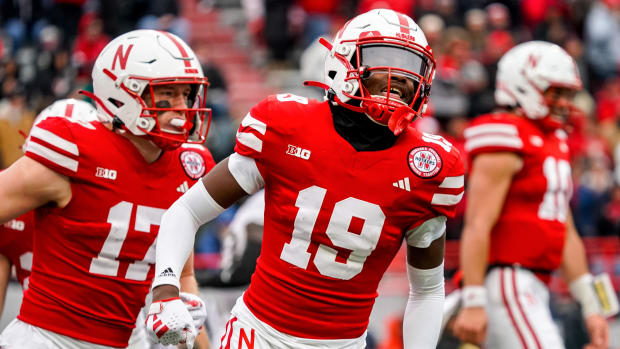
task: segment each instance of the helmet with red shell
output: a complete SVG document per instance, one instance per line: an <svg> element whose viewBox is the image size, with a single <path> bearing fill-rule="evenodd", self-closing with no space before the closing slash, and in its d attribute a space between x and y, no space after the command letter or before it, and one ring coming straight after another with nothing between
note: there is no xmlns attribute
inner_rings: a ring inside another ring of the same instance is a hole
<svg viewBox="0 0 620 349"><path fill-rule="evenodd" d="M313 83L328 90L327 96L340 105L354 111L364 113L372 120L388 127L396 134L401 133L413 119L423 114L427 105L435 69L435 60L422 30L411 18L401 13L387 9L376 9L357 16L346 23L339 31L331 44L324 39L320 40L330 51L326 58L324 71L326 84ZM405 77L414 81L413 99L406 101L402 101L391 93L390 83L395 76ZM387 73L388 86L385 95L372 95L364 85L364 80L375 72Z"/></svg>
<svg viewBox="0 0 620 349"><path fill-rule="evenodd" d="M193 51L183 40L168 32L151 30L136 30L124 34L111 41L102 51L95 62L92 73L93 83L93 93L83 92L95 100L99 113L106 121L110 121L135 135L147 137L165 151L174 149L184 143L204 143L211 118L211 110L205 107L208 82L202 71L201 65ZM150 94L150 101L154 100L153 90L156 85L187 84L192 88L185 108L173 108L169 105L148 105L144 99ZM185 119L177 122L183 131L164 130L160 127L157 115L169 111L176 111L185 115Z"/></svg>

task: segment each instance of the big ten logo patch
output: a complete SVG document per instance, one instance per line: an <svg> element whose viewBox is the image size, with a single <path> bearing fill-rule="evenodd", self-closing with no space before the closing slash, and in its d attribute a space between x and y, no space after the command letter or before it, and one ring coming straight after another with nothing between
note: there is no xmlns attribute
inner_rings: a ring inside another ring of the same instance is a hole
<svg viewBox="0 0 620 349"><path fill-rule="evenodd" d="M304 149L303 148L288 144L288 150L287 148L286 154L292 155L298 157L302 159L307 160L310 158L311 152L310 150Z"/></svg>
<svg viewBox="0 0 620 349"><path fill-rule="evenodd" d="M100 167L97 167L96 171L95 176L98 177L111 180L115 180L117 177L117 172L116 170L108 169Z"/></svg>
<svg viewBox="0 0 620 349"><path fill-rule="evenodd" d="M20 231L24 231L25 229L25 222L20 220L16 220L14 219L12 220L7 222L3 224L4 227L10 229Z"/></svg>

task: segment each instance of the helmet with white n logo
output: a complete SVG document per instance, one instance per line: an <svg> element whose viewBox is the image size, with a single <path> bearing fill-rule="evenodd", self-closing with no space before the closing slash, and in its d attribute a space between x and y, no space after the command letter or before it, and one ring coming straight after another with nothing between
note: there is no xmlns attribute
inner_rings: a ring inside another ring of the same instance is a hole
<svg viewBox="0 0 620 349"><path fill-rule="evenodd" d="M509 50L499 61L496 82L495 101L499 106L519 107L529 119L545 119L550 113L549 107L544 99L543 94L549 87L559 87L574 90L580 90L582 85L578 70L575 62L569 54L556 44L540 41L530 41L518 45Z"/></svg>
<svg viewBox="0 0 620 349"><path fill-rule="evenodd" d="M174 149L184 142L201 143L205 140L211 116L211 110L205 107L206 92L208 84L196 55L184 41L171 33L152 30L136 30L124 34L111 41L102 51L95 62L92 73L94 94L84 93L94 99L100 114L115 125L139 136L145 136L163 149ZM188 84L191 90L185 108L172 108L168 103L149 105L146 100L153 101L153 87L171 84ZM157 114L170 111L185 114L185 119L179 121L182 131L166 130L159 126Z"/></svg>
<svg viewBox="0 0 620 349"><path fill-rule="evenodd" d="M427 105L435 69L435 63L431 49L421 28L409 17L401 13L387 9L375 9L353 18L342 27L331 44L322 38L320 42L330 50L325 62L325 84L308 82L309 86L313 84L328 90L327 96L340 105L351 110L366 114L371 120L388 127L396 134L400 133L412 119L422 115ZM379 94L372 94L364 84L367 79L377 72L387 74L387 87ZM390 88L391 81L398 78L409 79L413 84L413 91L406 96Z"/></svg>

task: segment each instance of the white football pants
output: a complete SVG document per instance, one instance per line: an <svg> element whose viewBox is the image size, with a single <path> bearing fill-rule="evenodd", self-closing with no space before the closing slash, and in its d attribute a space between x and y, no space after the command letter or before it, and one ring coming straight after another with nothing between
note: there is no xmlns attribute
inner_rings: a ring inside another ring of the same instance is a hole
<svg viewBox="0 0 620 349"><path fill-rule="evenodd" d="M549 307L549 293L546 285L529 270L515 267L497 267L490 271L485 280L485 286L487 290L488 302L486 307L488 318L488 328L486 348L491 349L564 349L564 344L557 327L553 321Z"/></svg>

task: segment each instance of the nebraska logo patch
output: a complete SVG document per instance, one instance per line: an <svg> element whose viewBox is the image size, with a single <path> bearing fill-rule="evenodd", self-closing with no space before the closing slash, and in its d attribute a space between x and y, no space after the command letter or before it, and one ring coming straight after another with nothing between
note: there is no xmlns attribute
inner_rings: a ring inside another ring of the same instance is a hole
<svg viewBox="0 0 620 349"><path fill-rule="evenodd" d="M431 178L438 174L442 167L442 160L438 153L433 148L423 146L421 147L413 148L408 155L408 165L412 172L418 176L424 178Z"/></svg>
<svg viewBox="0 0 620 349"><path fill-rule="evenodd" d="M198 179L202 177L206 172L206 168L204 159L202 155L192 150L185 150L180 155L180 160L183 167L187 176L193 179Z"/></svg>

